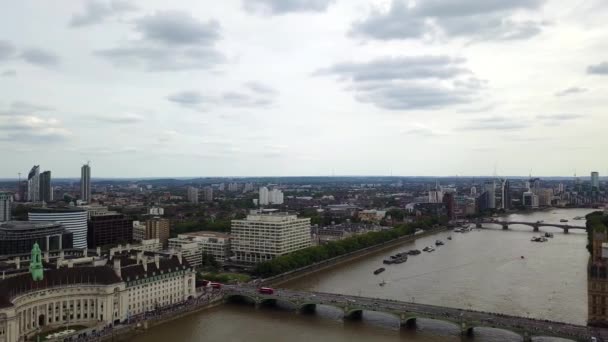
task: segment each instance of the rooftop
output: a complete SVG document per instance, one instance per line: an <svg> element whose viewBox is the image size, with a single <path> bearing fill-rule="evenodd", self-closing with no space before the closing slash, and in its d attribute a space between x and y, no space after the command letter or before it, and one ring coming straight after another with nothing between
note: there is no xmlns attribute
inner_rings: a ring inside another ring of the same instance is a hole
<svg viewBox="0 0 608 342"><path fill-rule="evenodd" d="M56 228L61 227L61 224L56 222L46 221L33 222L29 221L9 221L0 223L0 229L5 230L19 231L34 230L38 230L52 228Z"/></svg>
<svg viewBox="0 0 608 342"><path fill-rule="evenodd" d="M216 232L210 231L198 231L194 232L191 232L187 233L179 234L180 236L197 237L211 237L222 238L226 239L230 238L230 235L225 233Z"/></svg>

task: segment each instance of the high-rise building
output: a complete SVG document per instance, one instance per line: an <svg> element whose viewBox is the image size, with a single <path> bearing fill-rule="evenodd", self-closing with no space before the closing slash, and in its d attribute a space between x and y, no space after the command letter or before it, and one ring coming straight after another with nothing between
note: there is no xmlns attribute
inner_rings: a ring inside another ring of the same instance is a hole
<svg viewBox="0 0 608 342"><path fill-rule="evenodd" d="M40 201L49 202L53 201L53 192L51 184L51 171L45 171L40 174L40 186L40 196L39 194Z"/></svg>
<svg viewBox="0 0 608 342"><path fill-rule="evenodd" d="M11 203L13 199L13 195L11 193L5 192L0 192L0 222L10 221L11 219Z"/></svg>
<svg viewBox="0 0 608 342"><path fill-rule="evenodd" d="M597 172L591 172L591 184L593 188L598 189L599 189L599 173Z"/></svg>
<svg viewBox="0 0 608 342"><path fill-rule="evenodd" d="M81 167L80 192L81 190L81 200L87 202L91 202L91 172L90 165L87 163Z"/></svg>
<svg viewBox="0 0 608 342"><path fill-rule="evenodd" d="M110 212L99 215L92 215L88 222L88 229L87 242L89 248L95 248L110 245L131 243L133 240L133 220L126 217L125 215L114 212Z"/></svg>
<svg viewBox="0 0 608 342"><path fill-rule="evenodd" d="M539 206L539 196L534 193L530 191L523 193L522 203L524 207L529 208L538 208Z"/></svg>
<svg viewBox="0 0 608 342"><path fill-rule="evenodd" d="M455 219L455 207L456 209L455 194L452 192L446 192L443 196L442 200L446 207L448 218L451 220Z"/></svg>
<svg viewBox="0 0 608 342"><path fill-rule="evenodd" d="M224 183L220 183L218 187L218 191L224 191L225 189L225 185Z"/></svg>
<svg viewBox="0 0 608 342"><path fill-rule="evenodd" d="M502 204L502 209L507 210L511 209L512 205L511 191L510 187L510 183L508 179L506 179L502 182L502 186L501 190L502 194L501 196Z"/></svg>
<svg viewBox="0 0 608 342"><path fill-rule="evenodd" d="M269 192L267 187L260 187L259 190L259 199L258 204L261 206L270 204L269 203Z"/></svg>
<svg viewBox="0 0 608 342"><path fill-rule="evenodd" d="M28 220L32 222L47 222L49 221L61 223L67 230L73 234L73 248L87 248L87 224L88 214L85 209L74 207L64 207L62 208L33 208L28 213Z"/></svg>
<svg viewBox="0 0 608 342"><path fill-rule="evenodd" d="M474 186L472 186L470 190L470 195L474 197L477 195L477 188Z"/></svg>
<svg viewBox="0 0 608 342"><path fill-rule="evenodd" d="M39 165L34 165L28 174L28 193L27 200L30 202L40 202L40 169Z"/></svg>
<svg viewBox="0 0 608 342"><path fill-rule="evenodd" d="M278 189L274 188L268 194L268 202L271 204L283 204L284 200L284 196L282 191Z"/></svg>
<svg viewBox="0 0 608 342"><path fill-rule="evenodd" d="M253 191L253 184L251 183L246 183L244 186L243 192L249 192Z"/></svg>
<svg viewBox="0 0 608 342"><path fill-rule="evenodd" d="M228 186L228 191L233 192L239 191L238 190L238 183L229 183Z"/></svg>
<svg viewBox="0 0 608 342"><path fill-rule="evenodd" d="M18 183L17 192L15 197L15 201L24 202L26 202L28 197L28 181L25 180Z"/></svg>
<svg viewBox="0 0 608 342"><path fill-rule="evenodd" d="M166 248L170 233L170 220L156 217L146 221L144 236L143 240L154 239L159 239L160 243Z"/></svg>
<svg viewBox="0 0 608 342"><path fill-rule="evenodd" d="M231 228L232 244L232 250L235 256L235 261L246 263L257 263L266 261L285 254L311 246L311 233L310 218L298 218L297 215L279 212L275 212L265 213L256 211L252 211L245 219L239 220L232 220Z"/></svg>
<svg viewBox="0 0 608 342"><path fill-rule="evenodd" d="M208 186L203 189L203 201L208 202L212 202L213 200L213 188L209 186Z"/></svg>
<svg viewBox="0 0 608 342"><path fill-rule="evenodd" d="M189 202L193 204L197 204L199 203L199 199L198 188L196 188L191 186L187 188L187 197Z"/></svg>
<svg viewBox="0 0 608 342"><path fill-rule="evenodd" d="M490 181L486 181L484 185L484 192L488 192L487 197L488 202L487 203L488 209L496 209L496 185L494 181Z"/></svg>

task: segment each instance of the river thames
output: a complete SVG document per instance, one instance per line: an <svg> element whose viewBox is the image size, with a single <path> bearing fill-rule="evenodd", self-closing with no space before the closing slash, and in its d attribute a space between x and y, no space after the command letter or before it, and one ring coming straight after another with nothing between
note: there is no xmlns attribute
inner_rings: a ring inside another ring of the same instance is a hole
<svg viewBox="0 0 608 342"><path fill-rule="evenodd" d="M555 237L544 243L534 243L529 239L542 233L533 233L530 226L513 226L507 231L501 230L499 226L463 233L443 232L347 263L286 283L281 287L324 292L339 293L501 313L585 325L587 317L587 298L586 265L588 258L586 234L581 230L570 230L570 234L564 234L561 229L545 227L540 232L553 232ZM304 341L401 341L461 341L458 328L448 323L419 319L417 331L399 329L395 320L382 314L366 313L362 322L343 322L339 312L329 307L320 307L315 315L299 315L278 309L256 309L248 306L226 305L157 327L138 337L134 341ZM553 209L540 212L509 215L501 219L516 221L558 223L562 219L568 219L571 226L584 226L585 220L572 220L576 216L583 216L592 211L584 209ZM396 252L433 246L436 239L446 242L444 246L437 247L435 252L411 256L405 264L384 266L386 271L375 277L372 272L382 266L383 259ZM521 341L520 337L510 332L493 329L477 329L473 341ZM552 341L559 339L534 339Z"/></svg>

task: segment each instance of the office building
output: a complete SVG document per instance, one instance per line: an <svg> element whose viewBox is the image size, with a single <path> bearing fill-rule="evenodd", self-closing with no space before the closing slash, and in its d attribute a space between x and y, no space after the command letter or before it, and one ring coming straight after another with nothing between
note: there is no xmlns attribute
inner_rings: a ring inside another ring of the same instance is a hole
<svg viewBox="0 0 608 342"><path fill-rule="evenodd" d="M144 233L143 240L154 239L159 239L160 243L165 247L167 246L168 240L170 236L170 220L156 217L146 221Z"/></svg>
<svg viewBox="0 0 608 342"><path fill-rule="evenodd" d="M154 216L163 216L164 214L164 208L160 207L152 207L148 209L148 214Z"/></svg>
<svg viewBox="0 0 608 342"><path fill-rule="evenodd" d="M297 215L279 212L272 212L266 213L258 211L252 211L245 219L239 220L232 220L231 233L232 238L231 245L235 260L238 262L249 263L257 263L269 260L282 255L311 246L311 235L310 218L298 218Z"/></svg>
<svg viewBox="0 0 608 342"><path fill-rule="evenodd" d="M45 171L40 174L39 182L40 192L39 198L40 200L48 203L53 201L53 190L51 184L51 171Z"/></svg>
<svg viewBox="0 0 608 342"><path fill-rule="evenodd" d="M130 249L118 251L110 255L96 256L86 256L70 259L68 263L60 258L53 263L43 263L43 253L37 243L31 248L29 267L20 266L21 262L13 262L11 272L13 276L0 279L0 342L13 342L30 340L34 335L43 331L58 331L76 326L97 328L113 325L130 319L139 318L149 311L179 306L195 296L195 270L181 255L170 255L158 253L145 253Z"/></svg>
<svg viewBox="0 0 608 342"><path fill-rule="evenodd" d="M38 243L42 251L69 249L73 247L72 233L66 230L60 223L52 222L7 221L0 224L0 255L26 254L30 251L34 243Z"/></svg>
<svg viewBox="0 0 608 342"><path fill-rule="evenodd" d="M228 186L228 191L230 192L234 192L238 191L238 183L229 183Z"/></svg>
<svg viewBox="0 0 608 342"><path fill-rule="evenodd" d="M101 247L110 245L131 243L133 240L133 220L126 217L125 215L113 212L109 212L101 215L92 215L88 222L88 232L87 239L88 247L91 248Z"/></svg>
<svg viewBox="0 0 608 342"><path fill-rule="evenodd" d="M11 205L13 198L13 197L12 193L4 192L0 192L0 222L10 221L12 216L11 215Z"/></svg>
<svg viewBox="0 0 608 342"><path fill-rule="evenodd" d="M88 163L81 167L80 192L81 190L81 200L85 202L90 203L92 199L91 196L91 169Z"/></svg>
<svg viewBox="0 0 608 342"><path fill-rule="evenodd" d="M202 192L203 192L203 201L208 202L212 202L213 200L213 188L209 186L208 186L204 188Z"/></svg>
<svg viewBox="0 0 608 342"><path fill-rule="evenodd" d="M29 181L25 180L18 183L18 188L14 200L20 202L26 202L28 197L28 182Z"/></svg>
<svg viewBox="0 0 608 342"><path fill-rule="evenodd" d="M597 172L591 172L591 184L592 188L597 189L599 189L599 173Z"/></svg>
<svg viewBox="0 0 608 342"><path fill-rule="evenodd" d="M218 262L223 263L230 257L231 253L230 235L222 233L205 231L200 231L183 234L179 234L177 238L170 239L169 246L171 246L173 240L173 245L194 242L198 244L202 254L208 254L213 256Z"/></svg>
<svg viewBox="0 0 608 342"><path fill-rule="evenodd" d="M510 184L509 180L505 179L502 183L501 192L501 208L505 210L510 210L512 207L512 202Z"/></svg>
<svg viewBox="0 0 608 342"><path fill-rule="evenodd" d="M528 191L523 193L522 203L524 207L533 209L539 207L539 196L531 191Z"/></svg>
<svg viewBox="0 0 608 342"><path fill-rule="evenodd" d="M198 189L194 187L191 186L187 188L187 198L190 203L194 204L198 204L199 202Z"/></svg>
<svg viewBox="0 0 608 342"><path fill-rule="evenodd" d="M271 190L268 194L268 200L269 204L274 204L279 205L284 203L284 196L282 191L276 188Z"/></svg>
<svg viewBox="0 0 608 342"><path fill-rule="evenodd" d="M249 192L253 191L254 188L252 183L246 183L244 186L243 190L244 194L245 192Z"/></svg>
<svg viewBox="0 0 608 342"><path fill-rule="evenodd" d="M259 190L259 194L258 205L262 206L270 204L269 203L269 192L267 187L260 187Z"/></svg>
<svg viewBox="0 0 608 342"><path fill-rule="evenodd" d="M225 189L225 183L220 183L218 186L218 191L224 191Z"/></svg>
<svg viewBox="0 0 608 342"><path fill-rule="evenodd" d="M203 254L200 247L198 243L190 241L177 238L171 238L168 242L168 246L170 251L174 253L177 252L181 253L182 257L193 267L198 267L202 265L202 258Z"/></svg>
<svg viewBox="0 0 608 342"><path fill-rule="evenodd" d="M490 209L496 209L496 185L494 181L490 181L486 181L484 185L484 191L487 192L487 208Z"/></svg>
<svg viewBox="0 0 608 342"><path fill-rule="evenodd" d="M32 202L40 202L40 168L38 165L34 165L28 174L28 190L27 201Z"/></svg>
<svg viewBox="0 0 608 342"><path fill-rule="evenodd" d="M455 219L456 217L455 213L456 207L455 193L451 192L447 192L443 195L443 199L442 201L445 205L448 219L451 220Z"/></svg>
<svg viewBox="0 0 608 342"><path fill-rule="evenodd" d="M61 208L33 208L28 213L28 219L32 222L47 222L49 221L61 223L67 230L73 234L73 248L87 248L87 235L88 229L87 222L88 216L87 211L81 208L73 207L63 207Z"/></svg>

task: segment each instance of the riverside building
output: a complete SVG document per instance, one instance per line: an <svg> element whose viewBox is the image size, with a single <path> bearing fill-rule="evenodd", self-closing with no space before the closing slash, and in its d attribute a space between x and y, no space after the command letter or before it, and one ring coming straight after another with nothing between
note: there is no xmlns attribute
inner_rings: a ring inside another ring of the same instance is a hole
<svg viewBox="0 0 608 342"><path fill-rule="evenodd" d="M65 327L66 325L100 329L110 325L125 321L140 314L183 302L195 296L195 271L181 255L175 255L144 252L127 249L116 249L106 255L83 256L70 259L66 262L60 258L50 262L43 262L42 253L37 243L33 245L29 265L17 260L10 276L0 279L0 342L14 342L32 339L37 333Z"/></svg>
<svg viewBox="0 0 608 342"><path fill-rule="evenodd" d="M245 219L239 220L232 220L231 229L231 237L232 235L231 247L235 261L245 263L257 263L270 260L276 257L311 246L311 231L310 218L298 218L297 215L283 212L269 211L257 211L253 210Z"/></svg>

